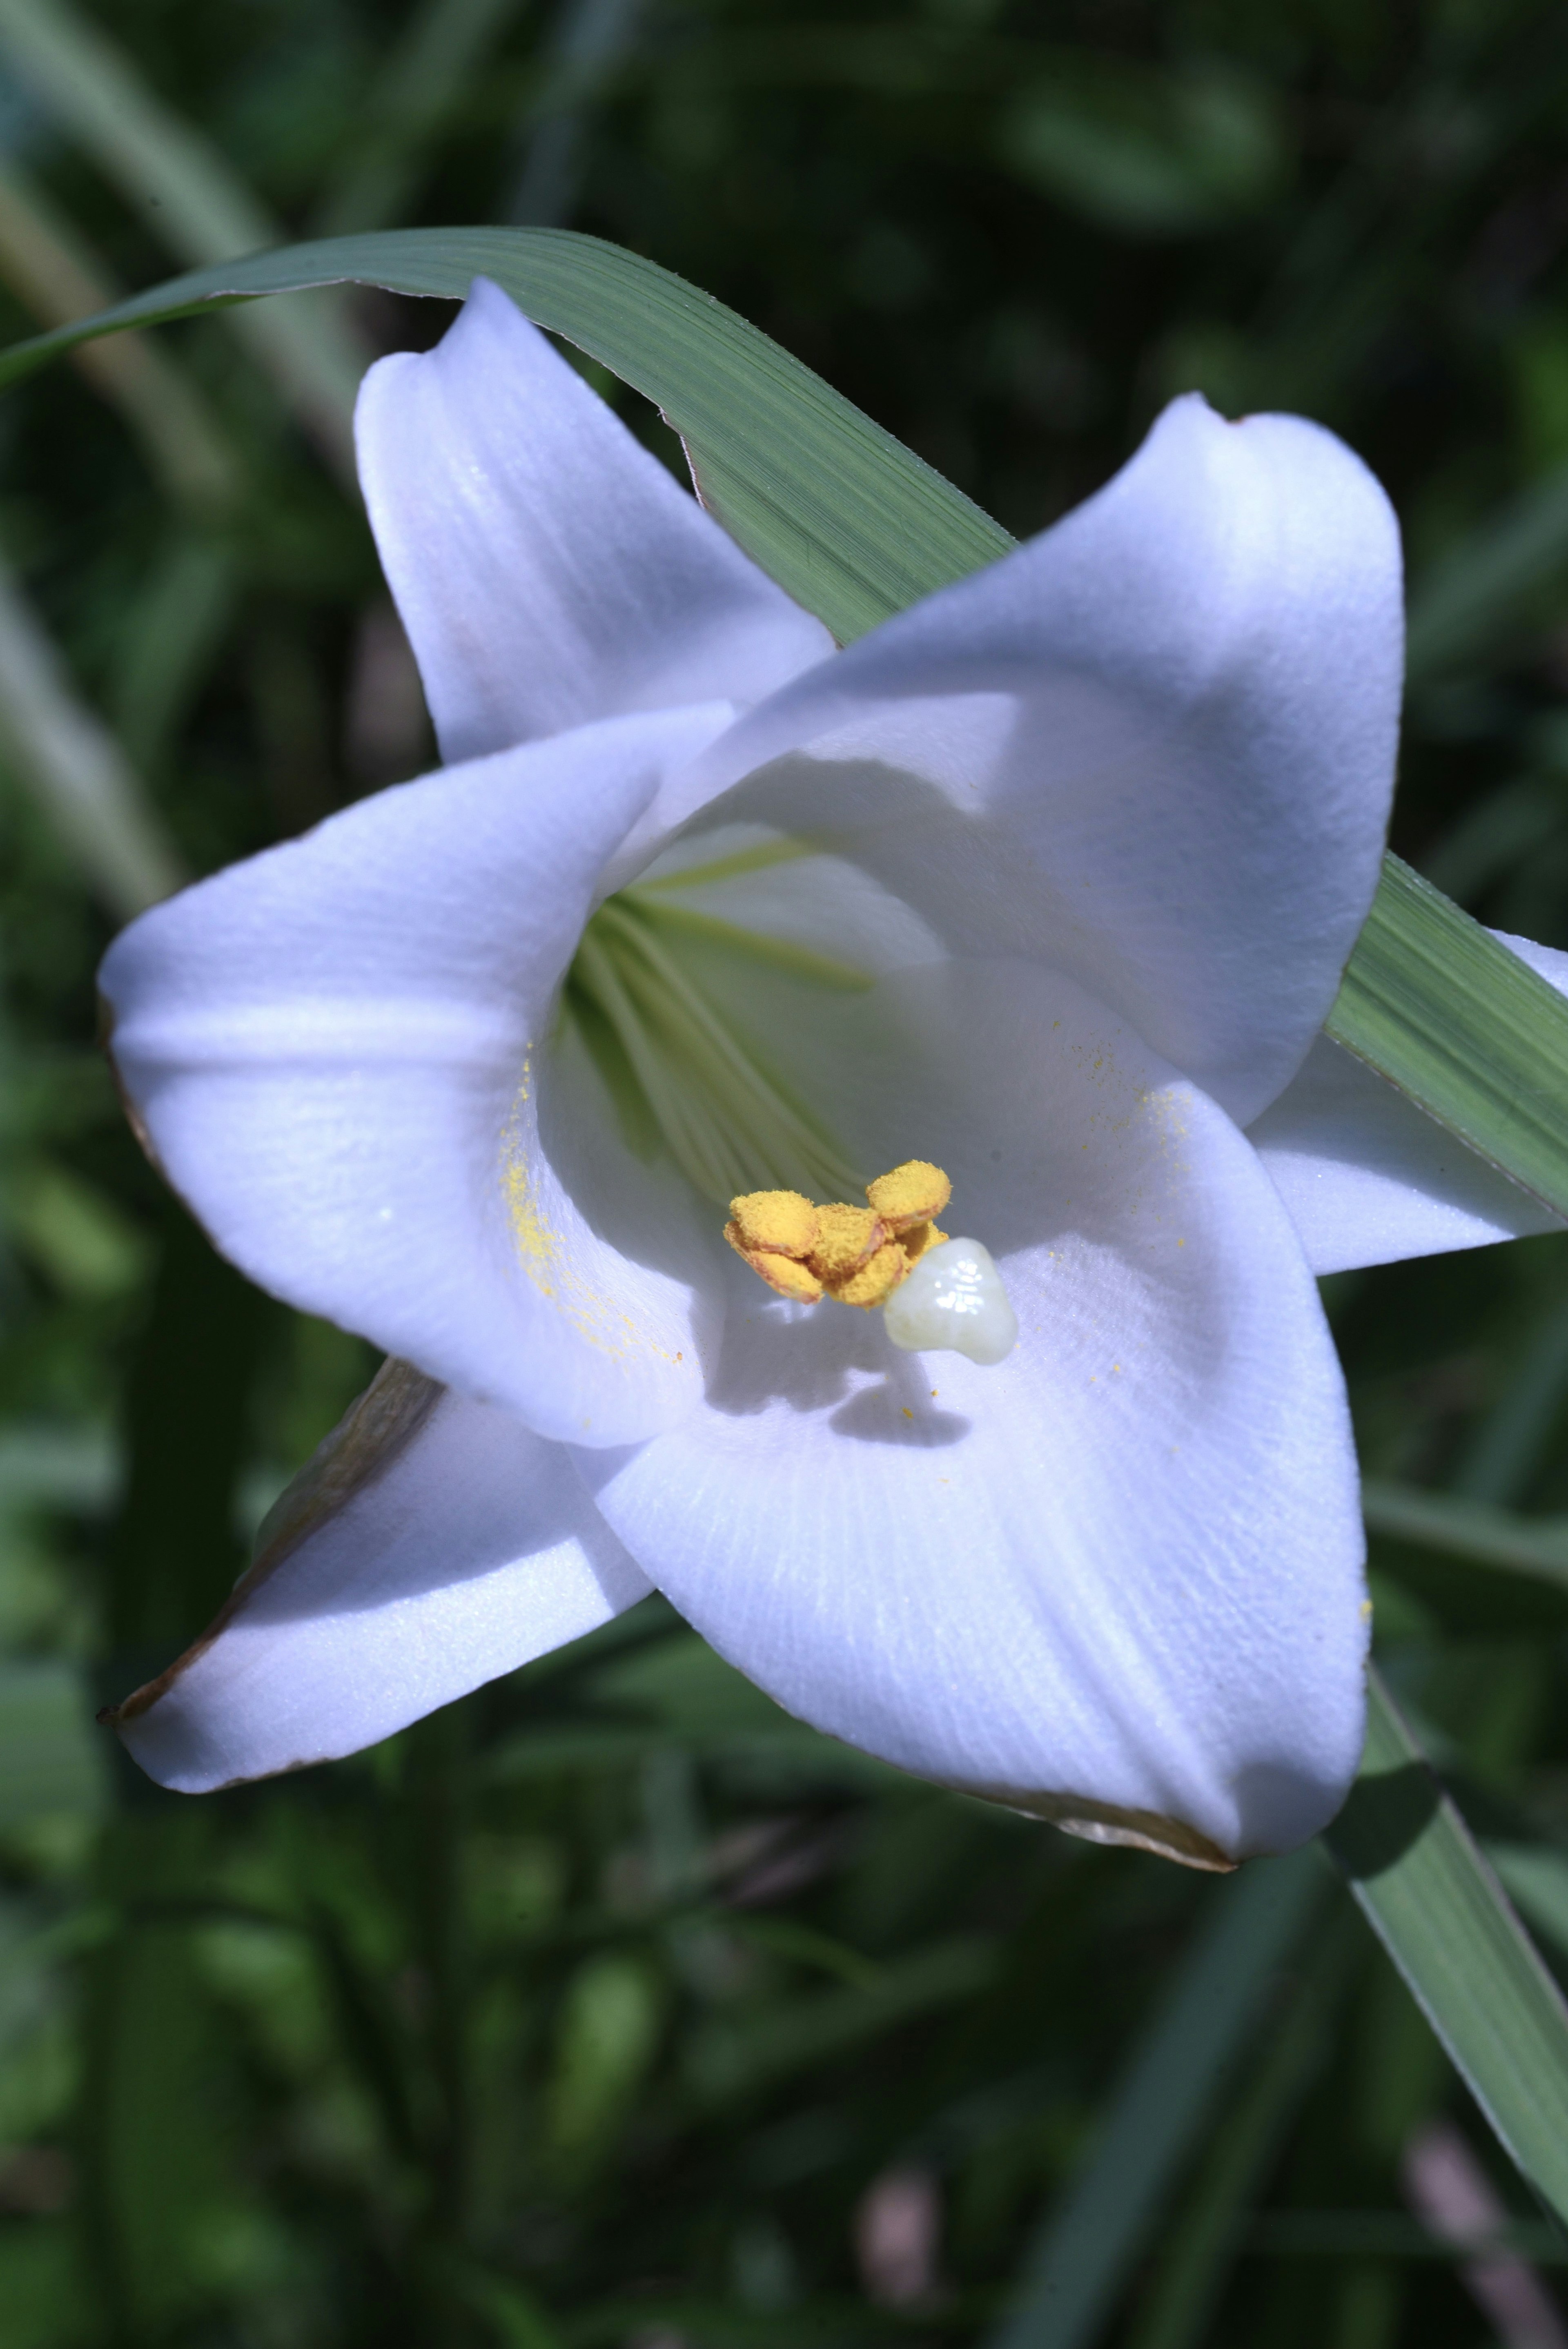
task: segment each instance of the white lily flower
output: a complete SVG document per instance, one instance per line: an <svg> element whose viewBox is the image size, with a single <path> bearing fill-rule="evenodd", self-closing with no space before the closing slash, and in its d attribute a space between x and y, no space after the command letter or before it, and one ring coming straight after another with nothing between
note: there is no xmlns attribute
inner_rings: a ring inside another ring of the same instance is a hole
<svg viewBox="0 0 1568 2349"><path fill-rule="evenodd" d="M1392 1093L1316 1039L1376 885L1394 769L1402 649L1398 533L1383 492L1335 438L1289 417L1223 423L1197 397L1177 401L1107 488L1033 543L839 652L645 452L497 289L481 282L439 348L375 367L358 407L360 471L387 573L416 649L447 765L190 890L130 926L104 964L115 1062L150 1151L226 1255L273 1294L369 1337L396 1359L287 1500L219 1622L117 1717L129 1750L163 1784L193 1792L355 1751L661 1589L715 1647L792 1713L904 1768L1088 1832L1212 1866L1300 1842L1337 1808L1360 1755L1367 1626L1357 1475L1344 1391L1311 1271L1528 1227L1533 1211ZM952 1227L994 1257L1020 1335L1000 1363L894 1346L880 1312L776 1296L723 1240L730 1194L787 1189L831 1204L910 1160L946 1170Z"/></svg>

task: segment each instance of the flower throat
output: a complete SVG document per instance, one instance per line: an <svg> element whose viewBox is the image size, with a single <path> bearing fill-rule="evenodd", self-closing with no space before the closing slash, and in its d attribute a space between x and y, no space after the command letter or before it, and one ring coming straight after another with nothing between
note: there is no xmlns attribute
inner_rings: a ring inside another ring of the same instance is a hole
<svg viewBox="0 0 1568 2349"><path fill-rule="evenodd" d="M863 1177L783 1077L735 1007L756 996L758 978L769 970L830 995L863 992L870 983L863 973L784 940L661 900L657 883L622 890L601 905L585 926L563 990L562 1016L576 1028L613 1096L629 1146L645 1159L662 1146L704 1197L725 1207L737 1194L777 1188L841 1198L863 1188Z"/></svg>

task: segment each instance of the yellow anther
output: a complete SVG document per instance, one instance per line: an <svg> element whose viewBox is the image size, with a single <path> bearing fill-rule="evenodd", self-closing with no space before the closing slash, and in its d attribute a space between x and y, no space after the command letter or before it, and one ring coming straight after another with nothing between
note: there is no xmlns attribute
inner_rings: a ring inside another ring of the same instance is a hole
<svg viewBox="0 0 1568 2349"><path fill-rule="evenodd" d="M815 1303L824 1295L869 1310L884 1303L927 1250L948 1238L932 1220L951 1196L951 1185L942 1170L923 1161L906 1162L867 1187L868 1208L836 1203L817 1207L799 1193L783 1190L747 1194L731 1200L731 1220L725 1227L725 1239L772 1288L796 1302Z"/></svg>
<svg viewBox="0 0 1568 2349"><path fill-rule="evenodd" d="M743 1255L758 1249L800 1259L810 1252L817 1232L818 1212L807 1198L793 1191L779 1190L744 1195L730 1200L730 1210L739 1237L733 1243Z"/></svg>
<svg viewBox="0 0 1568 2349"><path fill-rule="evenodd" d="M898 1244L904 1255L911 1267L932 1247L946 1242L950 1236L942 1230L933 1222L920 1222L901 1230L897 1234Z"/></svg>
<svg viewBox="0 0 1568 2349"><path fill-rule="evenodd" d="M908 1161L868 1185L866 1194L872 1208L894 1234L902 1234L908 1226L931 1221L943 1211L950 1200L952 1185L944 1171L929 1162Z"/></svg>
<svg viewBox="0 0 1568 2349"><path fill-rule="evenodd" d="M910 1258L897 1241L889 1241L877 1249L867 1264L833 1287L830 1292L840 1302L869 1309L882 1305L908 1276L912 1267Z"/></svg>
<svg viewBox="0 0 1568 2349"><path fill-rule="evenodd" d="M816 1235L808 1259L827 1288L837 1293L840 1284L861 1269L888 1238L885 1227L872 1211L845 1205L830 1205L818 1210Z"/></svg>
<svg viewBox="0 0 1568 2349"><path fill-rule="evenodd" d="M822 1283L806 1265L777 1253L757 1251L747 1258L758 1276L779 1294L791 1301L810 1304L820 1301L824 1292Z"/></svg>

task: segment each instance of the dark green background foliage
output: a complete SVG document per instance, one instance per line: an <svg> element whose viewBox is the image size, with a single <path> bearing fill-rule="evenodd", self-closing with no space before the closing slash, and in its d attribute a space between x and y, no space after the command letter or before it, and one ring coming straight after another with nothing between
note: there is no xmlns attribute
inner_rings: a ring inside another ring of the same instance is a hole
<svg viewBox="0 0 1568 2349"><path fill-rule="evenodd" d="M655 1603L354 1763L194 1803L139 1780L89 1720L196 1630L230 1583L257 1516L374 1367L358 1342L261 1299L213 1257L139 1157L94 1047L92 973L124 895L71 850L0 705L0 2331L12 2349L750 2344L1443 2349L1500 2337L1411 2188L1412 2153L1456 2127L1542 2280L1567 2253L1485 2136L1420 2018L1320 1853L1217 1884L903 1781L788 1722ZM98 13L169 155L192 126L285 234L509 219L583 226L654 257L750 316L1023 534L1101 481L1173 391L1305 411L1343 432L1388 483L1408 534L1417 631L1395 845L1486 921L1568 946L1568 17L1557 2L872 0L805 11L789 0L101 0ZM156 380L130 341L30 381L0 404L0 551L191 871L252 851L429 758L362 516L341 485L341 427L230 315L164 330ZM1329 1283L1367 1472L1384 1667L1553 1963L1568 1966L1568 1252L1552 1239ZM0 4L0 339L224 250L207 190L170 188L38 68L36 0ZM324 326L369 354L435 338L444 307L356 294ZM603 384L673 462L670 435ZM102 289L70 293L67 249Z"/></svg>

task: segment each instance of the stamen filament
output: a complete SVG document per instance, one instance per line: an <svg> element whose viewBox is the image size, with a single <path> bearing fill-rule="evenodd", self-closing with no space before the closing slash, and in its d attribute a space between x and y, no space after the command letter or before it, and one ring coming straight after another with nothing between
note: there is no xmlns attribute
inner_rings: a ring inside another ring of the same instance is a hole
<svg viewBox="0 0 1568 2349"><path fill-rule="evenodd" d="M607 1024L635 1086L676 1164L705 1196L722 1204L740 1191L785 1181L830 1195L858 1188L860 1179L829 1137L682 962L660 930L692 929L708 942L839 990L864 983L860 974L779 941L701 916L672 922L678 910L643 905L627 892L606 901L590 920L574 959L566 1001L569 1015L573 994L593 1006Z"/></svg>

